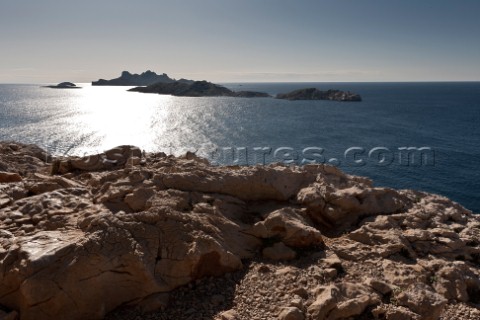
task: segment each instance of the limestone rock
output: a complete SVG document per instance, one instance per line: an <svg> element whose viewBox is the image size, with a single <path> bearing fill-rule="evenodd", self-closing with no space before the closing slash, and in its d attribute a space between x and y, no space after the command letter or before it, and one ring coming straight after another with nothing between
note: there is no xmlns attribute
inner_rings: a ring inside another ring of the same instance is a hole
<svg viewBox="0 0 480 320"><path fill-rule="evenodd" d="M305 247L315 245L319 245L323 243L322 237L320 231L312 226L308 219L291 208L284 208L271 213L262 221L255 224L252 229L251 233L257 237L266 238L279 237L283 243L293 247Z"/></svg>
<svg viewBox="0 0 480 320"><path fill-rule="evenodd" d="M240 319L236 311L234 310L229 310L222 312L220 315L220 320L238 320Z"/></svg>
<svg viewBox="0 0 480 320"><path fill-rule="evenodd" d="M29 173L43 171L48 167L47 162L51 160L51 156L47 154L44 150L34 145L30 145L15 143L10 143L0 143L0 171L12 173L17 173L22 176L24 176Z"/></svg>
<svg viewBox="0 0 480 320"><path fill-rule="evenodd" d="M303 320L306 318L305 317L302 311L296 307L285 307L279 315L278 319L281 320Z"/></svg>
<svg viewBox="0 0 480 320"><path fill-rule="evenodd" d="M431 278L432 285L436 292L440 294L447 299L465 302L472 301L478 301L478 295L480 291L480 275L462 261L458 261L448 264L442 261L435 261L434 264L433 270L438 270Z"/></svg>
<svg viewBox="0 0 480 320"><path fill-rule="evenodd" d="M480 216L441 196L409 190L374 188L368 179L344 174L337 168L324 165L289 167L278 165L247 167L214 167L191 152L181 157L144 153L132 146L122 146L91 157L56 159L50 171L51 157L38 147L12 143L0 143L0 171L19 175L18 182L0 183L0 271L0 306L19 315L21 320L68 319L101 319L123 305L136 306L135 312L160 312L159 318L190 318L196 316L229 319L271 318L301 316L296 307L306 318L317 319L379 318L392 319L446 319L462 313L478 319L480 276ZM194 307L181 302L186 291L200 296ZM236 308L222 313L223 308L231 303Z"/></svg>
<svg viewBox="0 0 480 320"><path fill-rule="evenodd" d="M136 308L141 310L142 313L148 313L164 309L168 306L169 300L169 294L167 293L155 293L143 299L139 302L136 302L135 306Z"/></svg>
<svg viewBox="0 0 480 320"><path fill-rule="evenodd" d="M422 319L429 320L435 320L439 318L441 313L447 302L447 300L426 286L421 284L409 287L406 291L400 292L396 297L398 304L407 307L414 312L420 315Z"/></svg>
<svg viewBox="0 0 480 320"><path fill-rule="evenodd" d="M327 319L327 316L336 306L341 294L339 288L334 285L331 285L326 287L321 288L321 292L316 298L315 302L311 304L308 308L308 312L309 316L313 319L320 320Z"/></svg>
<svg viewBox="0 0 480 320"><path fill-rule="evenodd" d="M282 166L273 165L261 167L261 166L251 168L239 167L233 167L226 171L223 169L195 163L195 167L186 163L178 166L173 170L166 166L160 172L163 185L167 188L176 189L186 191L194 191L209 193L217 193L226 194L244 200L272 200L285 201L295 196L302 186L306 186L315 180L315 176L307 174L307 172Z"/></svg>
<svg viewBox="0 0 480 320"><path fill-rule="evenodd" d="M296 295L293 300L291 300L289 305L292 307L296 307L301 310L305 309L304 308L304 305L302 299L302 297L298 295Z"/></svg>
<svg viewBox="0 0 480 320"><path fill-rule="evenodd" d="M18 320L19 318L19 316L17 312L15 311L11 311L13 312L6 313L0 310L0 320Z"/></svg>
<svg viewBox="0 0 480 320"><path fill-rule="evenodd" d="M372 310L372 314L376 319L399 320L421 320L421 316L411 311L407 308L399 306L392 307L386 306L379 306Z"/></svg>
<svg viewBox="0 0 480 320"><path fill-rule="evenodd" d="M27 180L25 186L28 191L33 194L39 194L56 190L60 189L75 188L82 188L83 185L63 177L58 176L54 176L54 177L41 174L35 173Z"/></svg>
<svg viewBox="0 0 480 320"><path fill-rule="evenodd" d="M22 177L18 174L17 173L3 172L0 171L0 183L5 183L18 182L22 181Z"/></svg>
<svg viewBox="0 0 480 320"><path fill-rule="evenodd" d="M308 312L312 319L321 320L326 319L330 320L341 319L345 319L362 314L368 306L376 305L380 303L379 296L373 292L360 285L345 282L338 285L331 285L320 288L320 293L317 297L314 303L309 306Z"/></svg>
<svg viewBox="0 0 480 320"><path fill-rule="evenodd" d="M151 188L147 188L141 187L137 189L132 193L126 195L124 200L129 206L132 210L137 211L141 211L145 209L146 209L146 205L148 200L155 194L155 191Z"/></svg>
<svg viewBox="0 0 480 320"><path fill-rule="evenodd" d="M52 165L52 174L63 174L75 171L96 171L113 169L117 169L125 165L130 158L138 158L142 157L142 153L140 149L135 146L121 146L108 150L101 154L92 155L84 157L75 157L67 159L56 159Z"/></svg>
<svg viewBox="0 0 480 320"><path fill-rule="evenodd" d="M288 247L284 244L281 242L277 242L279 243L275 243L272 247L268 247L264 249L263 250L263 256L268 259L275 260L290 260L295 259L296 255L296 252Z"/></svg>
<svg viewBox="0 0 480 320"><path fill-rule="evenodd" d="M364 283L376 291L384 295L392 292L394 287L391 285L383 281L377 279L371 278L367 278Z"/></svg>

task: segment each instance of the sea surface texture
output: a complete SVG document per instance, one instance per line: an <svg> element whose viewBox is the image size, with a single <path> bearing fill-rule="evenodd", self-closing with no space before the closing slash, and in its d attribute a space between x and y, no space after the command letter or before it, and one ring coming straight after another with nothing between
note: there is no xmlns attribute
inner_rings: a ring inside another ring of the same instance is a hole
<svg viewBox="0 0 480 320"><path fill-rule="evenodd" d="M192 150L220 165L238 164L249 165L281 161L294 163L323 162L335 165L347 172L372 178L378 186L423 190L447 196L475 212L480 212L480 82L452 83L259 83L225 84L229 89L263 91L273 95L307 87L316 87L322 90L333 89L348 90L362 95L363 102L305 101L288 101L269 98L251 98L211 97L193 98L128 92L126 87L93 87L87 84L79 84L84 88L75 90L42 88L38 85L0 85L0 139L37 144L56 156L89 154L103 151L119 145L133 144L147 151L160 151L178 155Z"/></svg>

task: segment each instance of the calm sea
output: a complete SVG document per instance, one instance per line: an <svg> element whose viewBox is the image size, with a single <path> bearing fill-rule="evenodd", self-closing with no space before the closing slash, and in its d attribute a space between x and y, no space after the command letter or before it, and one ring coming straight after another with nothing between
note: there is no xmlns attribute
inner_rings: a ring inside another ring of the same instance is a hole
<svg viewBox="0 0 480 320"><path fill-rule="evenodd" d="M124 144L136 145L147 151L161 151L178 154L191 150L223 164L231 164L236 156L242 164L277 161L284 159L315 160L337 165L344 171L373 178L376 185L424 190L447 196L476 212L480 211L480 83L259 83L225 84L235 90L255 90L274 94L306 87L348 90L361 94L363 103L343 103L327 101L286 101L267 98L186 98L127 92L125 87L95 87L85 84L81 90L61 90L42 88L38 85L0 85L0 140L11 140L39 145L56 155L82 155L107 149ZM411 161L401 148L425 148L419 154L424 161Z"/></svg>

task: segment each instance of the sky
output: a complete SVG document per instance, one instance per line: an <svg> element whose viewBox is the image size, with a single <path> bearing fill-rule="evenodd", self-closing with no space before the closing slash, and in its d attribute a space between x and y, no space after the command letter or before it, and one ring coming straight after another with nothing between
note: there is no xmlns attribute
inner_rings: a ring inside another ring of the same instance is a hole
<svg viewBox="0 0 480 320"><path fill-rule="evenodd" d="M480 81L480 0L388 0L298 0L294 1L276 0L135 0L62 0L0 0L0 83L54 83L63 81L88 82L102 78L108 79L118 77L123 70L138 73L148 70L167 74L172 77L219 82L374 81Z"/></svg>

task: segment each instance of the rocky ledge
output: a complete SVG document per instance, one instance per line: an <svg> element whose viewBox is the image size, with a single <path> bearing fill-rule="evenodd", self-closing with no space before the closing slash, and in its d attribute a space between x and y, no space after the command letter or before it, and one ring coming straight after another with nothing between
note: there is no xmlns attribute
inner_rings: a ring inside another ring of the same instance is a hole
<svg viewBox="0 0 480 320"><path fill-rule="evenodd" d="M301 168L276 165L249 167L212 167L204 160L190 153L178 158L161 153L145 154L135 147L123 146L90 157L54 159L38 147L12 143L0 143L0 290L0 316L9 319L171 319L480 319L480 218L465 208L441 196L415 191L373 187L370 180L345 174L336 168L325 165L308 165Z"/></svg>
<svg viewBox="0 0 480 320"><path fill-rule="evenodd" d="M348 91L332 90L321 91L321 90L314 88L307 88L303 89L295 90L289 93L279 94L275 97L278 99L295 100L323 100L346 101L362 101L361 96L357 94Z"/></svg>

